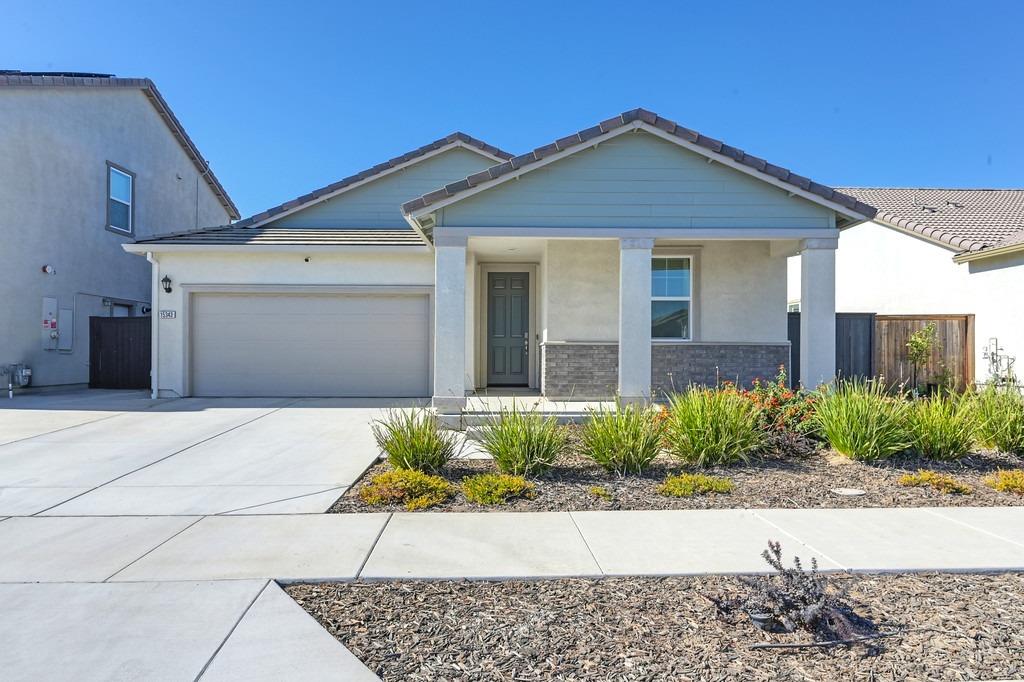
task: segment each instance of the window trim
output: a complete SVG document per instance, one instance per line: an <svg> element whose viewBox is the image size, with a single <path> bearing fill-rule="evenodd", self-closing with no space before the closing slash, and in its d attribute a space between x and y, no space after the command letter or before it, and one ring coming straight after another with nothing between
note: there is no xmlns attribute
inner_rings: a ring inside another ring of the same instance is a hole
<svg viewBox="0 0 1024 682"><path fill-rule="evenodd" d="M699 278L699 248L677 249L656 247L652 252L651 260L652 268L651 282L653 282L653 263L655 259L685 259L689 261L690 269L690 291L689 296L649 296L650 302L661 301L689 301L688 337L653 337L653 319L652 322L652 344L671 344L692 343L699 339L698 310Z"/></svg>
<svg viewBox="0 0 1024 682"><path fill-rule="evenodd" d="M134 234L135 220L135 185L136 175L131 171L113 162L106 160L106 192L105 211L106 219L105 229L116 234L130 236ZM123 204L124 202L111 196L111 171L116 171L128 177L130 181L129 227L128 231L111 224L110 205L110 201L113 200Z"/></svg>

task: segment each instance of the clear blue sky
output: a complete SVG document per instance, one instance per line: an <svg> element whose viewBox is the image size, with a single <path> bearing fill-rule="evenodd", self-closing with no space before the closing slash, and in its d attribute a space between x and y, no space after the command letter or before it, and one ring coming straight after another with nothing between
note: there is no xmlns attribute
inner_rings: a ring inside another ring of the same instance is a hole
<svg viewBox="0 0 1024 682"><path fill-rule="evenodd" d="M998 187L1024 187L1024 2L902 2L898 0L851 2L600 2L595 0L528 2L228 2L177 0L170 2L35 2L6 2L0 27L0 68L92 71L153 78L244 214L249 215L459 129L517 154L638 105L827 184Z"/></svg>

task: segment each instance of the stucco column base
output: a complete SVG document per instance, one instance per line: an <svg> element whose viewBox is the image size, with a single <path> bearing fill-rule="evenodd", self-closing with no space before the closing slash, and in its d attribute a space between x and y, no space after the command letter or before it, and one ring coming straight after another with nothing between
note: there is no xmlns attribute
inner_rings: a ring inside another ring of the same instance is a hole
<svg viewBox="0 0 1024 682"><path fill-rule="evenodd" d="M454 397L434 396L432 399L432 407L440 414L461 414L467 403L466 397Z"/></svg>
<svg viewBox="0 0 1024 682"><path fill-rule="evenodd" d="M838 240L824 239L809 239L803 241L800 256L801 260L800 365L800 381L805 389L813 390L820 385L832 382L836 375L835 354L836 350L835 293L836 270L835 257Z"/></svg>
<svg viewBox="0 0 1024 682"><path fill-rule="evenodd" d="M623 396L621 395L616 397L617 403L623 406L645 406L650 402L650 398L642 395L628 396Z"/></svg>
<svg viewBox="0 0 1024 682"><path fill-rule="evenodd" d="M618 354L618 393L622 401L638 396L646 398L650 397L651 377L651 261L654 239L620 239Z"/></svg>

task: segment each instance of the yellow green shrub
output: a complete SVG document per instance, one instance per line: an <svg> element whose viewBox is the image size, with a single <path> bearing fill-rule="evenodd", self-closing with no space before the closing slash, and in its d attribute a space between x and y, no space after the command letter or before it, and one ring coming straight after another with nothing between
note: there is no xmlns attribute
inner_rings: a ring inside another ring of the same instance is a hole
<svg viewBox="0 0 1024 682"><path fill-rule="evenodd" d="M398 469L374 476L369 483L359 490L359 496L362 501L371 505L403 504L407 510L413 511L438 505L448 500L453 495L453 486L440 476L432 475L411 469Z"/></svg>
<svg viewBox="0 0 1024 682"><path fill-rule="evenodd" d="M734 485L728 478L711 476L703 474L693 474L685 473L668 477L657 489L658 494L669 497L690 497L710 493L726 494L732 491Z"/></svg>
<svg viewBox="0 0 1024 682"><path fill-rule="evenodd" d="M946 494L969 494L973 492L972 488L949 475L933 471L920 469L915 473L904 474L897 482L901 485L907 487L917 487L928 486Z"/></svg>
<svg viewBox="0 0 1024 682"><path fill-rule="evenodd" d="M1000 492L1014 493L1020 495L1024 495L1024 470L1020 469L1015 469L1011 470L999 470L988 476L983 479L984 484L991 488Z"/></svg>
<svg viewBox="0 0 1024 682"><path fill-rule="evenodd" d="M497 473L487 473L463 478L462 489L467 499L477 504L486 505L504 504L514 499L521 498L531 499L536 496L535 485L521 476Z"/></svg>

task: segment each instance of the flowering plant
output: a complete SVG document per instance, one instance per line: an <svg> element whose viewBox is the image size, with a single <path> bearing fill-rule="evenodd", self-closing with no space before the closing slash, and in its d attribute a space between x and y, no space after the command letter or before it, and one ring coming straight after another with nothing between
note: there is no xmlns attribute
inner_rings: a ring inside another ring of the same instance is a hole
<svg viewBox="0 0 1024 682"><path fill-rule="evenodd" d="M814 397L804 391L789 389L786 368L781 364L774 380L769 381L759 378L755 378L750 389L741 389L731 382L723 382L723 390L734 393L752 402L759 410L762 425L767 429L778 432L805 432L809 426L809 420L814 410Z"/></svg>

